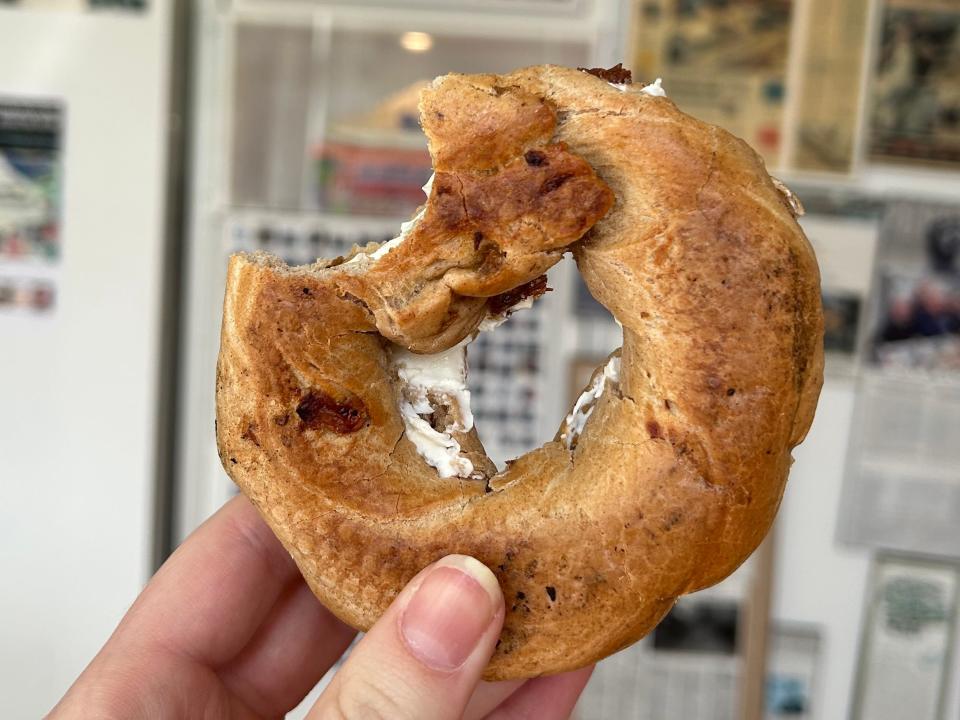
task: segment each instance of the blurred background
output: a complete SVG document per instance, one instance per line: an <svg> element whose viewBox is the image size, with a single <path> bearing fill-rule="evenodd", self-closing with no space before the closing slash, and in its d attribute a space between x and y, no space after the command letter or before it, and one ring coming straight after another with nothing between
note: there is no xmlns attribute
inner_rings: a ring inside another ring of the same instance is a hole
<svg viewBox="0 0 960 720"><path fill-rule="evenodd" d="M264 249L298 264L392 237L420 203L431 165L417 119L417 91L430 78L449 71L501 71L543 62L592 67L625 63L643 83L659 78L679 107L745 138L807 205L804 227L819 254L827 325L827 376L814 426L797 456L780 515L770 538L742 569L718 587L684 598L650 638L601 663L577 711L578 718L827 718L940 720L960 718L960 659L957 624L960 553L960 2L952 0L370 0L0 0L0 595L0 694L6 718L35 718L51 707L105 639L151 573L188 533L236 491L220 467L213 435L214 369L226 257L235 250ZM495 460L502 463L550 438L595 364L621 342L619 329L585 289L567 260L549 275L555 292L470 346L470 377L479 432Z"/></svg>

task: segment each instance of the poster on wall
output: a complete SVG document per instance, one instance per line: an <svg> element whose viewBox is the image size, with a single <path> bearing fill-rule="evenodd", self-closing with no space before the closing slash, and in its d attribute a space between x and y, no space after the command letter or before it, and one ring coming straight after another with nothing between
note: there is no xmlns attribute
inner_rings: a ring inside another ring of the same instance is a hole
<svg viewBox="0 0 960 720"><path fill-rule="evenodd" d="M857 720L897 720L908 717L914 720L936 720L942 717L941 707L944 700L944 688L955 621L960 570L954 565L933 564L902 558L883 556L877 562L869 591L867 611L859 664L857 692L853 717Z"/></svg>
<svg viewBox="0 0 960 720"><path fill-rule="evenodd" d="M883 8L881 35L871 87L872 95L870 153L874 158L960 163L960 55L960 5L954 0L887 0Z"/></svg>
<svg viewBox="0 0 960 720"><path fill-rule="evenodd" d="M646 82L660 76L669 96L682 110L703 120L720 126L745 140L761 154L770 166L776 166L779 159L792 0L759 1L752 0L638 0L634 4L633 54L632 61L635 80Z"/></svg>
<svg viewBox="0 0 960 720"><path fill-rule="evenodd" d="M63 110L58 103L0 97L0 315L15 314L40 315L50 313L56 305L57 275L61 257L61 209Z"/></svg>

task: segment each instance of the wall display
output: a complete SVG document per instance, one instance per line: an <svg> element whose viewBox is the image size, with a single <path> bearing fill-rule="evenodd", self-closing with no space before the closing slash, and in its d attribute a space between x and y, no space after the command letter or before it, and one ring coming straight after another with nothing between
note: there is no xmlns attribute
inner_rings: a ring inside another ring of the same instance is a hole
<svg viewBox="0 0 960 720"><path fill-rule="evenodd" d="M816 678L820 647L820 634L814 629L777 625L771 629L768 640L765 716L767 720L807 720L816 716L815 709Z"/></svg>
<svg viewBox="0 0 960 720"><path fill-rule="evenodd" d="M25 314L47 313L55 307L57 277L61 255L61 208L63 109L58 103L0 97L0 314L18 313Z"/></svg>
<svg viewBox="0 0 960 720"><path fill-rule="evenodd" d="M893 158L956 163L960 162L960 65L960 5L950 0L887 0L883 9L881 35L871 88L872 95L870 153L875 158Z"/></svg>
<svg viewBox="0 0 960 720"><path fill-rule="evenodd" d="M908 717L917 720L936 720L941 717L945 682L954 631L960 570L956 565L941 565L882 555L875 566L868 597L868 605L859 662L858 685L853 718L865 720L894 720Z"/></svg>
<svg viewBox="0 0 960 720"><path fill-rule="evenodd" d="M634 6L633 69L636 80L648 81L661 76L669 97L683 110L707 122L719 125L750 143L773 167L779 158L792 1L757 2L753 0L730 0L723 2L708 0L637 0Z"/></svg>
<svg viewBox="0 0 960 720"><path fill-rule="evenodd" d="M797 170L840 173L848 173L852 170L857 149L857 132L863 98L861 84L866 52L869 5L868 0L807 0L805 6L807 31L802 43L802 57L795 122L795 146L787 164Z"/></svg>
<svg viewBox="0 0 960 720"><path fill-rule="evenodd" d="M960 208L926 203L892 202L885 213L877 252L875 288L867 313L866 362L857 397L838 534L845 541L913 552L955 555L960 544L960 444L960 348Z"/></svg>

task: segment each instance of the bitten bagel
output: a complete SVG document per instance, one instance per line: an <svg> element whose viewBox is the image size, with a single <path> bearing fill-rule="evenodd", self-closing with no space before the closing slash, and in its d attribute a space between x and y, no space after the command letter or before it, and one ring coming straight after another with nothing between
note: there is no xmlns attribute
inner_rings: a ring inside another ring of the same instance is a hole
<svg viewBox="0 0 960 720"><path fill-rule="evenodd" d="M614 83L577 70L541 65L505 75L442 76L421 94L421 118L436 170L426 207L395 241L306 267L288 267L265 254L235 255L229 264L217 382L218 444L224 466L291 553L316 596L344 621L362 630L372 625L408 580L422 568L448 553L472 554L496 572L508 604L501 640L486 672L487 679L530 677L584 666L634 642L654 627L680 595L716 583L740 565L768 532L781 498L795 447L811 425L822 379L822 320L817 263L796 218L797 204L744 142L682 113L654 87ZM542 273L570 249L590 290L623 325L623 347L602 366L552 441L496 471L477 439L464 395L461 359L466 340L545 288Z"/></svg>

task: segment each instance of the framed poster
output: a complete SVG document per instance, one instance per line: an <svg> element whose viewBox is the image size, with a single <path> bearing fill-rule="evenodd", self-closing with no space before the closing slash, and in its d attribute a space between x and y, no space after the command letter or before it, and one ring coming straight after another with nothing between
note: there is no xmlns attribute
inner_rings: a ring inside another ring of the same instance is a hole
<svg viewBox="0 0 960 720"><path fill-rule="evenodd" d="M870 119L870 155L874 158L885 158L960 163L960 56L957 50L960 34L960 4L951 0L887 0L882 11L881 34L871 86L872 104Z"/></svg>
<svg viewBox="0 0 960 720"><path fill-rule="evenodd" d="M63 109L58 102L0 97L0 315L16 314L25 315L47 314L55 307L57 276L61 255L61 208Z"/></svg>
<svg viewBox="0 0 960 720"><path fill-rule="evenodd" d="M867 610L859 661L856 696L852 716L855 720L938 720L941 716L956 619L958 586L960 582L960 567L894 556L880 556L876 562L867 596Z"/></svg>

